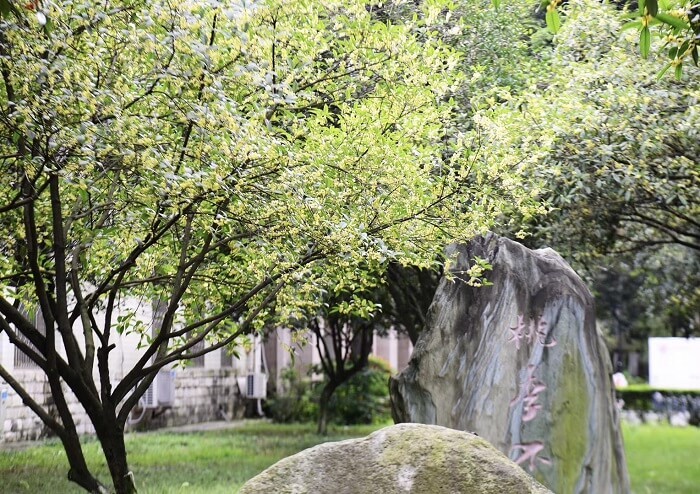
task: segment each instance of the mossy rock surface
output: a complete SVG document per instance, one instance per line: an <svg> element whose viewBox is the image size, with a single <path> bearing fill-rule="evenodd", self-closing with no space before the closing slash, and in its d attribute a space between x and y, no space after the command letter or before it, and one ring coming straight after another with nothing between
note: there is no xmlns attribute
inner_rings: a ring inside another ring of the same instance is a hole
<svg viewBox="0 0 700 494"><path fill-rule="evenodd" d="M554 492L565 494L629 494L630 488L618 415L611 382L612 368L607 349L596 327L594 299L583 281L553 249L531 250L506 238L489 234L449 248L451 275L441 280L428 314L425 328L418 340L408 366L390 381L394 422L423 423L476 432ZM458 281L474 266L474 259L480 259L492 266L486 275L491 285L477 287Z"/></svg>
<svg viewBox="0 0 700 494"><path fill-rule="evenodd" d="M506 494L551 493L485 440L476 435L439 426L419 424L398 424L378 431L364 438L320 444L280 461L246 483L239 494L267 493L308 494L378 494L408 493L419 494Z"/></svg>

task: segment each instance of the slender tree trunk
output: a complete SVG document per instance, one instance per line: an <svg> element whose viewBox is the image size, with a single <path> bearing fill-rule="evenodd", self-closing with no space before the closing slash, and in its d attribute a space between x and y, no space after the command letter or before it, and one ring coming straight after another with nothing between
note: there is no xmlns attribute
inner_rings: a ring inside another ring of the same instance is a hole
<svg viewBox="0 0 700 494"><path fill-rule="evenodd" d="M67 478L92 493L108 493L107 489L91 474L86 463L79 435L74 420L63 391L60 378L55 370L50 370L47 375L53 401L62 424L60 428L52 427L51 423L44 422L58 434L64 447L70 467Z"/></svg>
<svg viewBox="0 0 700 494"><path fill-rule="evenodd" d="M106 494L108 491L90 472L85 460L80 441L79 436L75 430L69 430L61 435L61 439L70 467L67 477L69 480L77 484L87 491L94 494Z"/></svg>
<svg viewBox="0 0 700 494"><path fill-rule="evenodd" d="M348 370L345 366L346 362L341 360L342 356L342 351L337 351L335 360L330 356L327 347L318 347L321 353L322 348L326 350L325 357L322 351L322 361L325 359L324 371L329 379L322 390L319 401L319 416L317 432L322 435L327 435L328 413L328 405L332 396L336 389L348 381L358 373L367 367L368 359L371 349L373 332L371 326L365 326L358 329L359 339L352 338L351 345L353 345L357 358ZM323 336L319 333L317 333L320 339Z"/></svg>
<svg viewBox="0 0 700 494"><path fill-rule="evenodd" d="M329 410L328 409L329 401L338 385L334 381L330 381L323 387L319 401L319 415L317 433L321 435L327 435L328 415Z"/></svg>
<svg viewBox="0 0 700 494"><path fill-rule="evenodd" d="M114 489L116 494L135 494L137 491L133 474L128 467L127 454L124 439L124 430L114 421L107 420L96 432L100 441L103 451L111 476Z"/></svg>
<svg viewBox="0 0 700 494"><path fill-rule="evenodd" d="M108 439L102 443L103 450L107 459L116 494L134 494L137 492L133 472L130 471L128 465L123 431L115 431L109 434Z"/></svg>
<svg viewBox="0 0 700 494"><path fill-rule="evenodd" d="M321 401L319 411L319 417L317 429L317 433L320 435L327 435L327 407L326 403L322 402Z"/></svg>

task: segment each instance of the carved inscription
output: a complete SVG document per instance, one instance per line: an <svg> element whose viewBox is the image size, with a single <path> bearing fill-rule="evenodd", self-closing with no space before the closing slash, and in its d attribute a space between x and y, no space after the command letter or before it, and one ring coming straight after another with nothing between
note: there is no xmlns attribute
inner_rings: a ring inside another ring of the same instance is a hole
<svg viewBox="0 0 700 494"><path fill-rule="evenodd" d="M532 320L526 322L525 315L518 315L516 325L509 328L509 332L507 342L514 344L516 350L520 350L522 345L540 345L546 348L557 346L557 340L549 334L549 323L541 317L536 321ZM510 401L511 408L522 403L522 422L528 422L534 420L542 409L542 404L538 402L540 394L547 389L545 384L535 376L538 368L535 364L529 364L526 369L525 376L520 384L517 396ZM510 453L521 452L515 461L518 465L526 463L530 471L534 471L539 463L551 466L551 460L539 456L545 447L545 443L541 441L531 442L511 445Z"/></svg>

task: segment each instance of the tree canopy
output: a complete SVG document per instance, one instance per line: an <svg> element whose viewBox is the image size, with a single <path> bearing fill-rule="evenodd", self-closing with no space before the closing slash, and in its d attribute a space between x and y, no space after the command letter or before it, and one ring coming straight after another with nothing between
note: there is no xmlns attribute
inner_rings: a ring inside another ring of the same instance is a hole
<svg viewBox="0 0 700 494"><path fill-rule="evenodd" d="M544 192L542 196L551 209L547 215L533 219L535 235L525 241L532 246L550 245L588 272L591 281L621 277L626 279L612 284L639 287L629 293L613 295L609 289L599 291L601 307L609 306L618 295L628 306L627 328L643 336L666 326L676 334L691 332L698 326L692 315L700 299L695 276L700 236L700 165L700 125L698 69L692 65L685 66L683 79L659 78L659 56L642 60L634 49L634 32L623 30L624 16L612 6L593 1L571 1L564 9L566 20L556 35L541 45L538 51L547 68L533 73L524 91L510 91L499 104L485 106L475 117L489 133L486 142L497 149L483 149L486 156L503 151L527 158L534 149L541 161L530 169ZM604 314L614 320L612 310Z"/></svg>
<svg viewBox="0 0 700 494"><path fill-rule="evenodd" d="M105 489L86 466L65 393L74 392L90 417L107 458L114 488L119 493L135 491L122 436L128 414L160 369L230 344L266 325L317 315L325 300L336 300L337 320L372 319L377 307L369 295L391 267L434 268L440 264L444 245L493 228L524 238L528 225L551 244L584 260L646 246L698 250L698 69L686 61L697 53L696 1L672 16L685 24L662 18L672 4L643 2L638 36L610 6L589 0L575 0L552 11L565 17L554 36L546 34L524 4L505 2L496 11L476 2L432 0L418 3L341 1L178 2L130 0L111 2L68 1L19 3L0 0L0 309L0 329L46 373L58 417L38 403L2 365L1 376L60 438L69 457L71 479L91 492ZM141 358L117 383L112 383L109 356L120 333L139 337ZM684 67L681 81L658 80L659 60L642 61L632 47L642 39L642 55L658 52L667 41L672 66ZM128 299L159 307L157 321L127 307ZM667 29L675 38L653 42L650 32ZM546 221L539 218L544 202L552 212ZM678 276L657 279L671 287ZM697 302L697 291L687 290L688 300Z"/></svg>
<svg viewBox="0 0 700 494"><path fill-rule="evenodd" d="M658 51L665 51L669 60L660 71L659 78L672 68L676 78L681 80L684 66L690 59L697 68L699 62L700 30L700 2L696 0L640 0L636 2L621 2L627 11L624 17L629 21L622 26L622 30L633 29L638 33L638 45L640 55L646 59L654 48L654 37L659 38L664 44ZM560 30L562 23L560 16L560 7L564 0L545 0L542 4L546 11L546 22L550 31L555 34Z"/></svg>
<svg viewBox="0 0 700 494"><path fill-rule="evenodd" d="M228 2L55 2L27 6L20 15L12 15L3 0L0 36L0 173L0 234L0 329L47 374L59 420L30 396L4 367L0 375L63 441L71 467L70 478L91 492L103 489L84 462L63 386L76 395L88 414L104 450L117 493L134 491L123 442L124 424L132 408L160 368L232 343L276 317L281 322L319 302L318 292L340 284L357 293L391 262L422 267L434 266L447 242L466 239L501 220L500 212L537 208L536 197L518 186L520 169L474 158L466 134L447 130L455 108L450 96L461 83L457 54L426 30L418 37L414 25L379 21L363 2L271 1L251 4ZM141 359L113 386L109 358L118 334L137 334L141 339ZM123 303L132 298L160 306L158 321L143 320ZM369 305L358 296L338 310L361 315ZM43 335L31 314L39 314L47 330Z"/></svg>

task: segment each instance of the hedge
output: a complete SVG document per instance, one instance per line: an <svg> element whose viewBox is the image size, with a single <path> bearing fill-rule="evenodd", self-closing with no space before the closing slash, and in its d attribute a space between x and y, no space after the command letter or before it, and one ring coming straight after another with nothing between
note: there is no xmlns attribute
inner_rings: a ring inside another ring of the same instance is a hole
<svg viewBox="0 0 700 494"><path fill-rule="evenodd" d="M624 388L615 390L617 398L623 400L625 409L634 410L653 410L653 404L652 395L658 391L665 399L673 397L679 398L684 397L695 399L700 399L700 390L673 390L653 388L646 385L634 385Z"/></svg>

